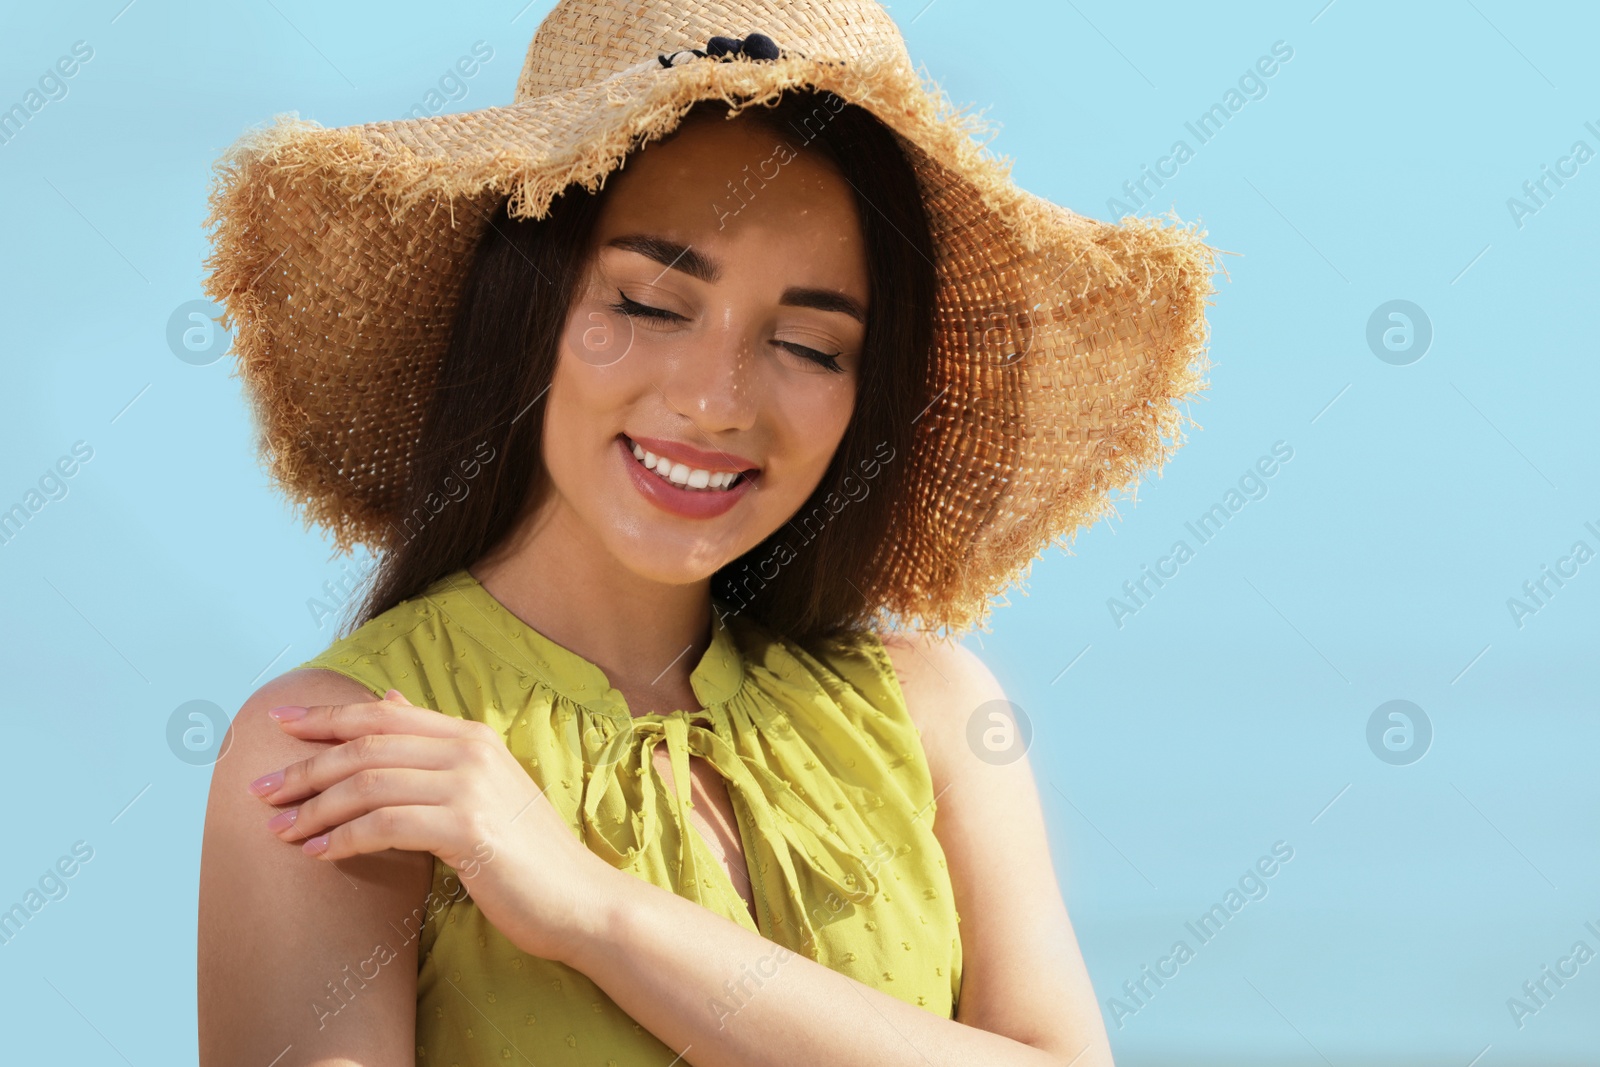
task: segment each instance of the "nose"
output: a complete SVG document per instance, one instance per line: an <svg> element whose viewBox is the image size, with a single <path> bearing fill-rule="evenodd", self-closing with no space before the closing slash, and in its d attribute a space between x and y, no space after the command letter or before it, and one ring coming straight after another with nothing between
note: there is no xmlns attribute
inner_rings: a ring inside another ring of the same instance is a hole
<svg viewBox="0 0 1600 1067"><path fill-rule="evenodd" d="M732 431L747 430L753 425L760 400L758 362L752 331L730 317L724 319L698 334L671 363L661 390L669 405L677 412L687 417L709 438Z"/></svg>

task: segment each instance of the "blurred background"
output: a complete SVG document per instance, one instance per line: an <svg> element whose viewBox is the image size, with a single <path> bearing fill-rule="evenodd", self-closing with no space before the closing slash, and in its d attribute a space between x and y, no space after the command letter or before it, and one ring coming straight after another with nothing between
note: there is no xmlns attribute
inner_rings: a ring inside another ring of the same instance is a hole
<svg viewBox="0 0 1600 1067"><path fill-rule="evenodd" d="M1212 315L1212 380L1181 453L1071 547L1047 553L985 632L967 636L1032 724L1031 753L1061 878L1119 1065L1559 1065L1600 1062L1600 726L1600 481L1594 432L1600 101L1594 6L1500 0L1119 5L1102 0L914 0L889 6L927 77L1002 128L990 145L1026 189L1100 220L1175 212L1227 252ZM248 127L288 110L330 126L506 104L546 3L93 2L6 5L0 37L1 312L0 510L24 509L0 534L6 756L0 910L25 902L29 921L0 940L0 998L12 1063L194 1063L196 898L203 811L216 742L249 692L328 645L364 557L337 557L284 506L255 460L247 408L200 284L210 163Z"/></svg>

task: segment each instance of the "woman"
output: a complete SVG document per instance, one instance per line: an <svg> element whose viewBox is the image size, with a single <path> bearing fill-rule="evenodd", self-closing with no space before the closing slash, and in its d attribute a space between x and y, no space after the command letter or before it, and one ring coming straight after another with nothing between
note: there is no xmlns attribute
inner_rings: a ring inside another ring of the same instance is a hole
<svg viewBox="0 0 1600 1067"><path fill-rule="evenodd" d="M277 468L341 532L381 514L386 552L355 631L250 696L236 717L212 783L201 874L201 1062L755 1064L1110 1064L1109 1047L1050 860L1040 803L1026 759L973 746L974 729L1013 728L996 679L961 645L866 624L894 598L874 569L894 545L916 544L929 440L918 424L946 395L932 345L951 233L911 155L870 110L795 83L731 120L701 84L686 88L682 111L595 190L571 182L540 211L518 215L513 192L479 231L432 378L392 359L377 378L422 409L398 491L384 498L375 473L389 460L373 390L342 386L368 439L336 461L311 444L340 485ZM236 250L216 271L216 295L275 329L239 340L270 435L277 417L259 358L327 343L350 308L315 321L319 281L291 235L275 267ZM334 243L280 176L249 234L256 255L275 219L313 220L305 249ZM601 5L565 3L536 35L518 97L550 70L539 50ZM751 33L720 78L795 61ZM368 333L405 334L403 320L369 317ZM249 299L275 283L287 289L276 309ZM451 261L416 254L414 277ZM304 273L301 287L276 282L275 271ZM713 37L699 68L728 50Z"/></svg>

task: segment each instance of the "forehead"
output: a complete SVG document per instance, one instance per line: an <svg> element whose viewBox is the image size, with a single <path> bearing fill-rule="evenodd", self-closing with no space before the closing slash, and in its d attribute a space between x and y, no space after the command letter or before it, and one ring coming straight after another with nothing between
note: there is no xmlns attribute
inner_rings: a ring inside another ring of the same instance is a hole
<svg viewBox="0 0 1600 1067"><path fill-rule="evenodd" d="M687 124L666 140L652 143L631 154L623 167L611 174L605 202L596 226L595 244L602 248L619 233L658 233L695 247L725 249L729 255L746 254L768 260L805 255L839 270L865 273L864 250L853 189L833 163L814 149L803 149L799 138L742 116L730 121L717 117Z"/></svg>

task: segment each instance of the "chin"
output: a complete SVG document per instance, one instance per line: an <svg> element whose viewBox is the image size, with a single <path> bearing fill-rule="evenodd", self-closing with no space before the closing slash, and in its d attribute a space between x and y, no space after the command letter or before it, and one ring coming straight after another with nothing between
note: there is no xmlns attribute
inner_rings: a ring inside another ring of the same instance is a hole
<svg viewBox="0 0 1600 1067"><path fill-rule="evenodd" d="M617 557L626 569L641 578L666 586L685 586L707 581L722 567L738 556L724 559L721 553L710 555L703 561L663 552L637 549L630 552L623 552Z"/></svg>

